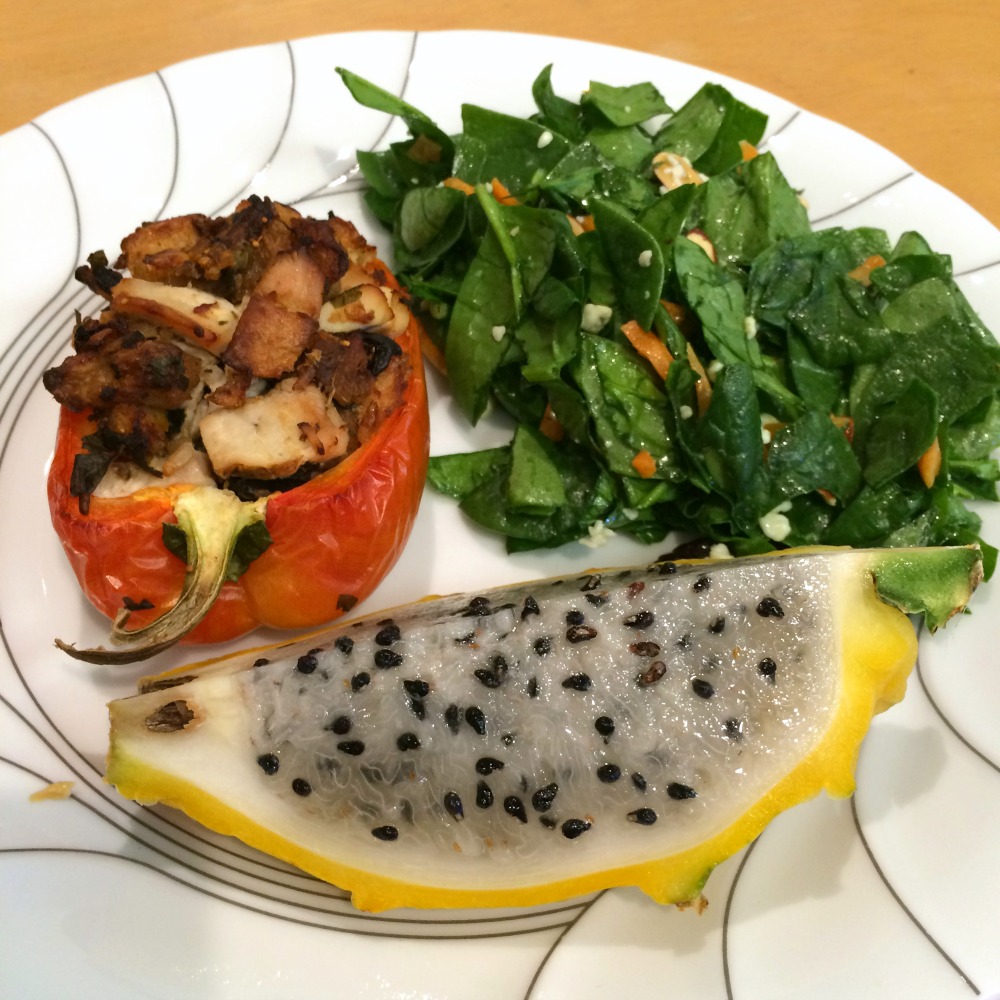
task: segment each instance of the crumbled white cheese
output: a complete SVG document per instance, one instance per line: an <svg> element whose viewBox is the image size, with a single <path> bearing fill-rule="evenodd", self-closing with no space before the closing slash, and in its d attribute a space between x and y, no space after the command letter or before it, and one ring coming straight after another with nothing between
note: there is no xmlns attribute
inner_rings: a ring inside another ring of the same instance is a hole
<svg viewBox="0 0 1000 1000"><path fill-rule="evenodd" d="M634 520L638 518L639 514L638 510L631 508L622 508L622 513L626 518L630 520Z"/></svg>
<svg viewBox="0 0 1000 1000"><path fill-rule="evenodd" d="M713 559L730 559L734 558L727 545L723 543L717 543L712 545L709 551L709 557Z"/></svg>
<svg viewBox="0 0 1000 1000"><path fill-rule="evenodd" d="M590 548L596 548L604 546L616 533L602 521L598 520L588 526L588 535L580 539L580 543Z"/></svg>
<svg viewBox="0 0 1000 1000"><path fill-rule="evenodd" d="M611 317L612 311L611 306L593 303L586 303L583 308L581 322L581 327L585 332L596 333L602 329Z"/></svg>
<svg viewBox="0 0 1000 1000"><path fill-rule="evenodd" d="M646 249L639 254L638 261L639 266L645 268L650 267L652 262L652 250Z"/></svg>
<svg viewBox="0 0 1000 1000"><path fill-rule="evenodd" d="M514 239L519 233L520 229L517 225L509 231L509 235Z"/></svg>
<svg viewBox="0 0 1000 1000"><path fill-rule="evenodd" d="M692 408L686 404L682 404L679 408L679 414L682 419L686 420L692 417L694 412Z"/></svg>
<svg viewBox="0 0 1000 1000"><path fill-rule="evenodd" d="M790 501L784 501L759 519L760 528L767 537L777 542L783 542L791 532L791 523L785 515L786 511L790 510L792 505Z"/></svg>
<svg viewBox="0 0 1000 1000"><path fill-rule="evenodd" d="M717 359L713 359L707 367L706 372L710 379L714 380L718 374L722 371L724 364L723 362Z"/></svg>
<svg viewBox="0 0 1000 1000"><path fill-rule="evenodd" d="M553 134L547 130L541 133L537 141L537 148L542 149L548 146L553 140Z"/></svg>
<svg viewBox="0 0 1000 1000"><path fill-rule="evenodd" d="M503 325L492 326L491 333L494 340L499 343L504 337L506 333L506 327Z"/></svg>
<svg viewBox="0 0 1000 1000"><path fill-rule="evenodd" d="M745 334L748 339L754 339L757 335L758 329L755 317L751 316L746 316L744 322L744 326Z"/></svg>
<svg viewBox="0 0 1000 1000"><path fill-rule="evenodd" d="M767 413L762 413L760 416L762 442L766 445L771 443L773 436L769 427L778 423L777 418Z"/></svg>

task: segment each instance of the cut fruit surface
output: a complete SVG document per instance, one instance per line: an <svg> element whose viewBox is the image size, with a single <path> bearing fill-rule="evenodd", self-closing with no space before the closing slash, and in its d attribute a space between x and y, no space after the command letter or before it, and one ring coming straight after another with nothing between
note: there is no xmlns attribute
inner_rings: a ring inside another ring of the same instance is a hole
<svg viewBox="0 0 1000 1000"><path fill-rule="evenodd" d="M173 805L219 833L230 834L348 890L359 908L533 905L611 886L636 885L661 903L695 900L713 867L752 840L777 813L818 793L850 795L857 752L873 715L901 699L916 653L916 632L906 613L921 613L932 629L963 608L981 578L981 557L975 548L900 550L795 550L754 558L609 570L416 603L291 643L179 669L144 682L142 694L112 702L107 780L129 799Z"/></svg>

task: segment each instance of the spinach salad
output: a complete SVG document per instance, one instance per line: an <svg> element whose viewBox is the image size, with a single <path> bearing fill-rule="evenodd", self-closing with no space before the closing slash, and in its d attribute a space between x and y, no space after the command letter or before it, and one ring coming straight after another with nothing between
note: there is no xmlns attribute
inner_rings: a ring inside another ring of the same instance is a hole
<svg viewBox="0 0 1000 1000"><path fill-rule="evenodd" d="M516 427L507 446L432 458L429 481L483 528L504 535L510 552L559 545L614 530L653 544L673 532L744 555L789 545L902 546L981 542L991 572L996 552L979 538L980 520L965 502L997 499L998 462L992 454L1000 441L1000 348L953 281L950 260L912 231L893 242L875 228L811 230L804 205L770 153L757 151L767 118L712 82L674 111L651 82L622 87L593 82L577 104L554 93L549 66L533 81L534 114L524 119L464 104L461 134L448 135L420 110L346 70L338 70L355 101L403 119L410 137L378 152L359 152L368 208L392 233L393 260L459 407L474 424L493 401L509 413Z"/></svg>

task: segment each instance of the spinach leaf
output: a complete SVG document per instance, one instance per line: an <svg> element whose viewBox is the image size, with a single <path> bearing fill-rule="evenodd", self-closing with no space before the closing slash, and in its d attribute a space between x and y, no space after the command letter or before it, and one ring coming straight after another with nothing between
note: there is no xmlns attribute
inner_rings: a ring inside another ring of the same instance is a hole
<svg viewBox="0 0 1000 1000"><path fill-rule="evenodd" d="M742 534L759 534L758 519L768 511L772 492L768 470L765 464L760 414L752 371L747 363L735 362L724 368L715 384L710 407L698 428L698 440L715 489L729 501L733 528Z"/></svg>
<svg viewBox="0 0 1000 1000"><path fill-rule="evenodd" d="M580 353L571 367L572 375L589 408L595 446L611 471L627 478L639 477L632 463L638 452L646 450L655 458L657 467L651 478L670 479L678 476L664 392L654 383L654 377L635 354L616 342L589 333L581 336Z"/></svg>
<svg viewBox="0 0 1000 1000"><path fill-rule="evenodd" d="M770 153L744 157L743 141L757 143L767 118L716 84L707 84L675 113L653 84L617 87L596 83L576 103L554 93L549 65L531 87L537 112L525 119L466 104L461 134L447 137L423 112L351 74L341 74L358 101L404 120L411 138L359 156L369 208L392 233L397 271L429 336L444 351L452 394L472 423L493 399L518 425L507 447L432 459L429 480L485 529L505 534L510 552L582 539L596 522L651 543L673 530L726 543L737 555L789 544L938 544L978 540L980 525L967 500L996 500L1000 472L1000 348L955 283L950 260L912 230L891 244L886 232L870 228L810 230L804 205ZM651 168L660 150L685 155L704 177L664 192ZM660 337L668 352L664 379L620 332L630 321ZM941 446L941 467L928 488L914 466L935 440ZM653 475L640 474L632 463L643 450L656 460ZM450 175L476 185L473 197L441 184ZM489 181L496 177L514 192L515 201L494 197ZM538 431L545 413L557 420L552 440ZM696 230L711 246L711 255L685 236ZM772 523L776 507L789 524ZM992 568L997 550L985 547Z"/></svg>
<svg viewBox="0 0 1000 1000"><path fill-rule="evenodd" d="M465 136L481 143L485 153L480 168L480 176L474 179L487 181L497 177L516 195L524 194L531 186L536 175L548 173L570 148L568 140L533 121L519 118L473 105L464 105L461 111Z"/></svg>
<svg viewBox="0 0 1000 1000"><path fill-rule="evenodd" d="M771 507L776 506L781 500L825 490L842 502L851 500L861 486L861 467L843 430L824 413L812 409L775 434L769 446L767 463L772 481Z"/></svg>
<svg viewBox="0 0 1000 1000"><path fill-rule="evenodd" d="M867 286L849 276L867 257L890 252L885 235L877 231L832 229L780 241L762 253L751 266L749 289L751 309L756 317L779 329L794 329L802 338L815 360L828 369L878 360L888 355L893 339L880 313L878 303Z"/></svg>
<svg viewBox="0 0 1000 1000"><path fill-rule="evenodd" d="M614 126L622 127L640 125L652 118L669 113L671 109L655 86L648 82L625 86L612 86L592 80L588 89L582 96L581 105L586 111L595 113Z"/></svg>
<svg viewBox="0 0 1000 1000"><path fill-rule="evenodd" d="M823 539L824 544L866 547L882 545L891 534L914 519L929 506L929 493L898 481L891 481L879 487L863 486L855 498L832 522Z"/></svg>
<svg viewBox="0 0 1000 1000"><path fill-rule="evenodd" d="M932 444L938 433L939 411L937 394L922 380L914 378L902 391L876 413L866 440L864 478L873 487L877 488L886 484L914 465Z"/></svg>
<svg viewBox="0 0 1000 1000"><path fill-rule="evenodd" d="M450 316L445 351L451 390L459 406L473 424L484 414L489 397L491 377L504 360L514 338L506 333L517 324L519 304L510 263L493 229L486 234L466 273Z"/></svg>
<svg viewBox="0 0 1000 1000"><path fill-rule="evenodd" d="M566 502L566 491L558 468L548 455L541 434L521 424L517 429L512 442L510 456L511 461L507 491L507 502L510 510L541 515L550 515Z"/></svg>
<svg viewBox="0 0 1000 1000"><path fill-rule="evenodd" d="M468 453L432 457L429 462L428 473L428 481L437 491L459 501L486 482L491 480L497 470L505 465L509 458L508 449L504 447Z"/></svg>
<svg viewBox="0 0 1000 1000"><path fill-rule="evenodd" d="M763 357L758 343L747 323L745 296L742 285L733 273L713 263L703 249L688 239L679 239L672 246L677 277L685 298L698 317L705 342L712 355L724 365L737 363L746 365L751 369L757 386L765 392L785 411L795 413L802 409L801 401L782 382Z"/></svg>
<svg viewBox="0 0 1000 1000"><path fill-rule="evenodd" d="M542 126L563 136L573 142L578 142L582 139L584 132L581 106L560 96L555 93L551 82L552 64L548 64L538 75L532 85L532 95L538 110L537 120Z"/></svg>
<svg viewBox="0 0 1000 1000"><path fill-rule="evenodd" d="M717 84L707 83L661 127L654 140L657 149L678 153L687 157L698 170L708 174L719 173L743 160L743 155L739 145L741 139L754 145L762 137L767 121L766 115L738 101L728 90Z"/></svg>
<svg viewBox="0 0 1000 1000"><path fill-rule="evenodd" d="M419 271L435 263L454 246L461 237L466 225L466 195L452 188L433 186L409 190L402 196L396 228L395 254L397 266L408 271Z"/></svg>
<svg viewBox="0 0 1000 1000"><path fill-rule="evenodd" d="M736 168L711 178L704 185L698 215L689 223L702 229L712 241L720 258L746 267L768 247L785 239L809 233L808 216L798 194L788 183L771 153L757 156Z"/></svg>
<svg viewBox="0 0 1000 1000"><path fill-rule="evenodd" d="M441 467L476 463L476 472L485 474L467 477L471 488L459 498L459 506L468 517L487 530L506 536L508 551L519 551L525 548L554 547L586 537L590 525L603 519L615 504L614 481L581 449L574 446L555 448L543 438L537 437L535 442L561 478L565 500L549 514L514 509L503 500L508 497L512 465L511 446L491 451L487 459L480 463L469 456L444 456L431 459L429 481L435 486L441 478Z"/></svg>
<svg viewBox="0 0 1000 1000"><path fill-rule="evenodd" d="M615 283L616 296L624 308L644 330L651 327L664 280L664 259L659 245L649 232L633 220L631 216L612 202L598 200L593 207L595 228Z"/></svg>

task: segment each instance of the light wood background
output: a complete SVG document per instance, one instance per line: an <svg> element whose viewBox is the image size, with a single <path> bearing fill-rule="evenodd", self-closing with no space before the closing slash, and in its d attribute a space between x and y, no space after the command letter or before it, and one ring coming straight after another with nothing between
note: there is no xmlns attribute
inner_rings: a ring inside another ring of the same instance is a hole
<svg viewBox="0 0 1000 1000"><path fill-rule="evenodd" d="M76 0L8 0L0 34L0 133L23 124L47 109L98 87L153 71L183 59L235 47L339 31L383 29L495 29L561 35L634 48L688 62L744 80L864 133L964 199L994 223L1000 225L1000 12L999 0L631 0L506 0L499 4L461 4L454 0L379 0L351 5L333 0L112 0L84 4Z"/></svg>

